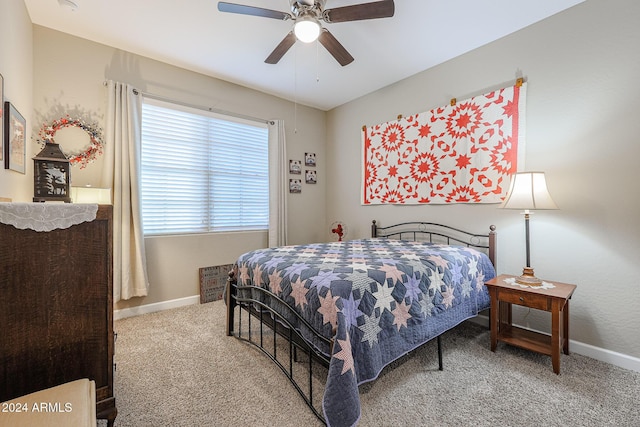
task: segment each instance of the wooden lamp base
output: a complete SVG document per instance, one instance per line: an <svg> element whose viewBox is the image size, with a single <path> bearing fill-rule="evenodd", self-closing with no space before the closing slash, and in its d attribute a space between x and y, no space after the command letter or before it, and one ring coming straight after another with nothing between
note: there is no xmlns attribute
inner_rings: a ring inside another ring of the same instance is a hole
<svg viewBox="0 0 640 427"><path fill-rule="evenodd" d="M533 287L542 286L542 280L536 277L535 277L533 268L529 267L524 267L523 272L521 276L515 278L515 282L520 284L529 286Z"/></svg>

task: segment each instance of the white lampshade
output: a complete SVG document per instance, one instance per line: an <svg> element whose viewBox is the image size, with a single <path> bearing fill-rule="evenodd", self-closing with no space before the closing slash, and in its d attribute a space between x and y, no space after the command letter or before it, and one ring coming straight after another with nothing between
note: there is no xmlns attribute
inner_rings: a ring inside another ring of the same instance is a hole
<svg viewBox="0 0 640 427"><path fill-rule="evenodd" d="M104 204L111 204L111 192L110 188L79 187L71 187L70 195L73 203L81 203Z"/></svg>
<svg viewBox="0 0 640 427"><path fill-rule="evenodd" d="M310 43L316 40L319 36L321 27L318 21L314 18L309 16L304 16L306 17L299 18L294 25L294 32L297 39L305 43Z"/></svg>
<svg viewBox="0 0 640 427"><path fill-rule="evenodd" d="M520 172L513 175L509 191L500 208L511 209L531 210L550 209L558 209L558 208L548 192L544 172Z"/></svg>

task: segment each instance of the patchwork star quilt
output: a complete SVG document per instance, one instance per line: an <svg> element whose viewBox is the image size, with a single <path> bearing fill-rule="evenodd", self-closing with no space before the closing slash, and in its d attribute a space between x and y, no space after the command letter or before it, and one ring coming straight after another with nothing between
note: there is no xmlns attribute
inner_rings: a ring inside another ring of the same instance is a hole
<svg viewBox="0 0 640 427"><path fill-rule="evenodd" d="M375 379L386 365L479 312L489 307L489 297L484 282L495 276L495 270L486 254L468 247L386 239L364 239L340 242L292 246L255 250L242 255L236 262L238 285L251 285L265 288L278 295L290 308L277 308L316 348L331 358L323 401L324 418L331 427L354 426L360 418L359 384ZM332 348L317 339L288 313L288 309L296 311L324 336L334 340Z"/></svg>

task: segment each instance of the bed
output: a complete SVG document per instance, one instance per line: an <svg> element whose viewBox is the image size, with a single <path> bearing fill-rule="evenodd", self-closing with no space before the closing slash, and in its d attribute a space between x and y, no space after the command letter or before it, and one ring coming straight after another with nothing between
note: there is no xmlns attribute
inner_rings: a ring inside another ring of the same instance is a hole
<svg viewBox="0 0 640 427"><path fill-rule="evenodd" d="M276 363L318 418L331 427L352 426L358 423L361 412L358 386L376 378L387 365L434 338L438 341L439 368L442 369L441 334L488 308L490 301L484 282L495 276L496 254L496 233L493 225L486 234L475 234L444 225L425 222L408 222L380 228L374 219L371 228L371 238L254 250L240 256L230 274L225 296L227 307L227 333L255 345ZM318 391L316 376L326 376Z"/></svg>

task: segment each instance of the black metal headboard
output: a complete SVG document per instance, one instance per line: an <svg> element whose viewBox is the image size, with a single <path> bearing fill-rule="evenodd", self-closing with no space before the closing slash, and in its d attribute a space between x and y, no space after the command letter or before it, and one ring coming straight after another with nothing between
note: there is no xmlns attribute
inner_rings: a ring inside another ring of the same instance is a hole
<svg viewBox="0 0 640 427"><path fill-rule="evenodd" d="M400 223L384 227L379 227L374 219L371 226L371 237L392 238L403 240L426 241L433 243L460 245L474 248L486 252L494 266L497 268L496 249L496 225L490 225L488 234L481 234L473 233L446 225L428 222L420 222L420 221Z"/></svg>

